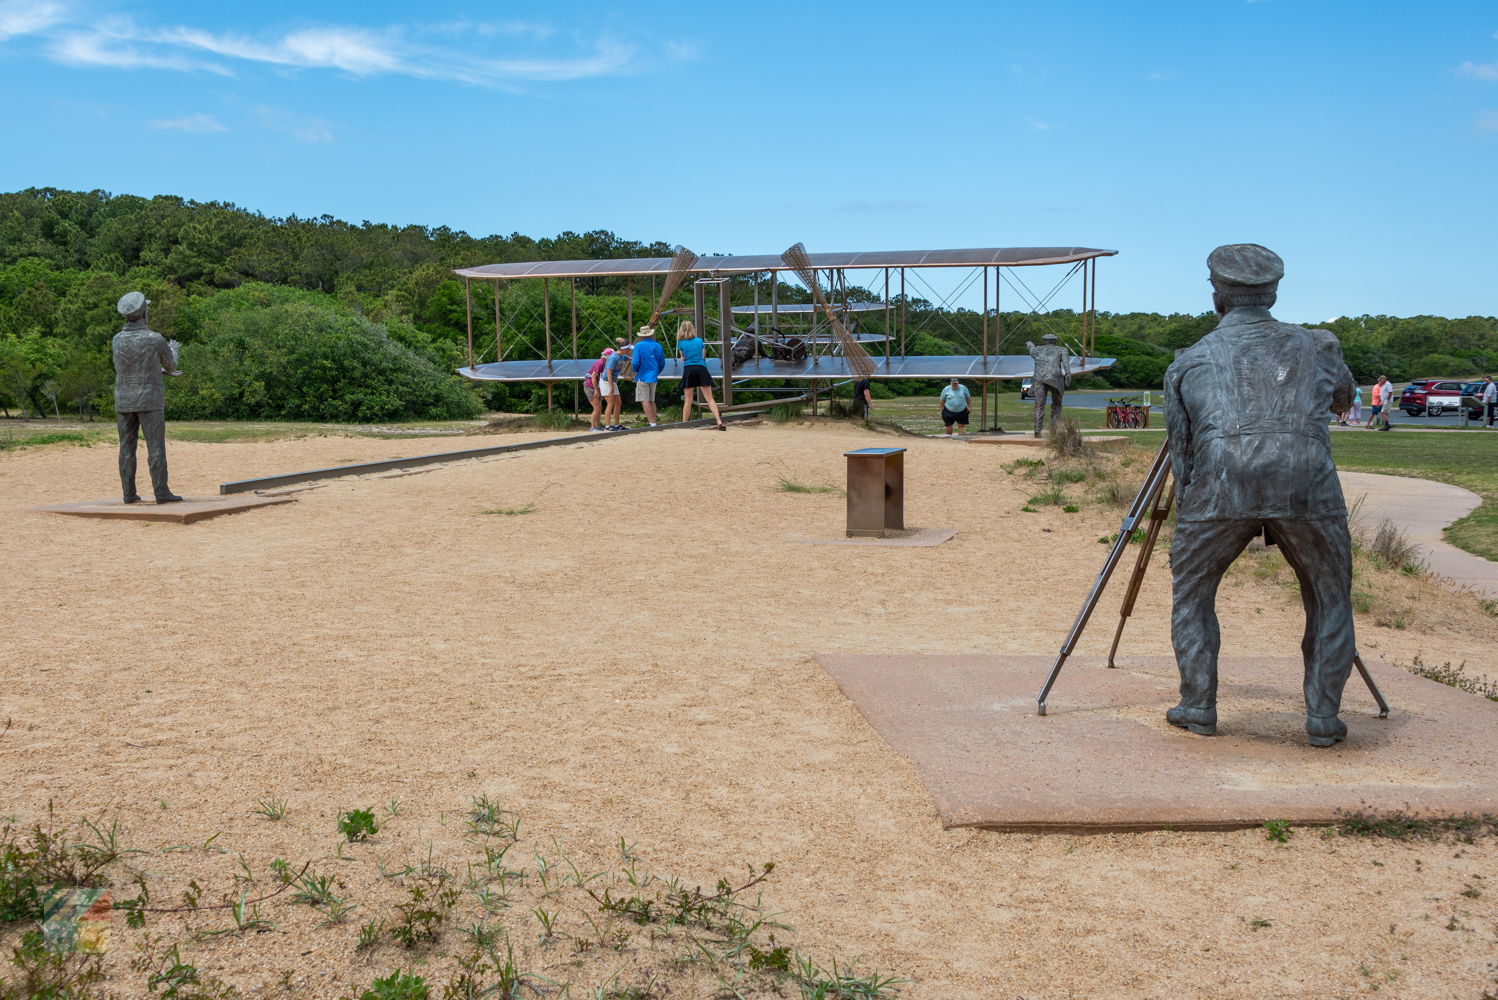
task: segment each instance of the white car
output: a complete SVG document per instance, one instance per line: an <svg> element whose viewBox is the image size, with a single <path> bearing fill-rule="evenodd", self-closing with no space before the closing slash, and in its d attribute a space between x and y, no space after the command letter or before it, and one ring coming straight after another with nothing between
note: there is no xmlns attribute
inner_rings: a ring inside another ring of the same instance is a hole
<svg viewBox="0 0 1498 1000"><path fill-rule="evenodd" d="M1033 379L1027 378L1022 381L1019 395L1021 400L1028 399L1033 399Z"/></svg>

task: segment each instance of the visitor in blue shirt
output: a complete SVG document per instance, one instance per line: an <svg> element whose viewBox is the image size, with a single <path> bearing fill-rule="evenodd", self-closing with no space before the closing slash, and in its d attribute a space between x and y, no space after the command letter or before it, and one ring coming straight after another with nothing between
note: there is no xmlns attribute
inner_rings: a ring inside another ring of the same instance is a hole
<svg viewBox="0 0 1498 1000"><path fill-rule="evenodd" d="M695 326L691 321L683 321L679 327L677 343L680 358L684 364L681 384L683 392L682 420L688 420L695 390L700 388L720 430L726 430L711 391L712 379L704 362L704 342L696 331Z"/></svg>
<svg viewBox="0 0 1498 1000"><path fill-rule="evenodd" d="M626 345L608 357L600 379L600 393L605 401L604 430L615 431L626 429L622 426L622 397L618 384L618 377L630 348Z"/></svg>
<svg viewBox="0 0 1498 1000"><path fill-rule="evenodd" d="M641 404L650 427L655 427L658 423L656 397L657 382L665 360L664 351L656 341L654 328L646 326L639 329L639 341L633 346L632 363L636 376L635 401Z"/></svg>
<svg viewBox="0 0 1498 1000"><path fill-rule="evenodd" d="M946 428L945 433L950 437L954 423L958 424L958 434L965 434L970 415L970 393L966 386L962 385L957 377L952 377L949 387L942 389L941 396L943 407L942 418Z"/></svg>

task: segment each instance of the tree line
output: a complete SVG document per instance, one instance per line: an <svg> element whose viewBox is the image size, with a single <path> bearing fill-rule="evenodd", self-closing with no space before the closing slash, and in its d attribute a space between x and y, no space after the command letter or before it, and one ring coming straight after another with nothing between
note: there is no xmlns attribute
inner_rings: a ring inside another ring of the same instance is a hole
<svg viewBox="0 0 1498 1000"><path fill-rule="evenodd" d="M544 387L470 383L452 372L468 360L468 301L453 268L500 262L669 256L669 243L626 240L604 230L536 239L517 233L479 237L448 228L264 215L229 203L35 188L0 195L0 407L22 411L112 416L111 338L122 325L113 305L124 292L138 288L152 300L152 327L183 342L184 378L169 380L168 413L174 419L286 418L348 421L463 418L491 409L532 411L545 405ZM649 281L591 278L502 282L497 299L490 283L474 282L472 304L476 360L494 360L496 307L507 359L542 358L549 305L553 357L593 357L628 331L632 295L634 326L648 313ZM1341 338L1349 364L1360 379L1468 375L1498 367L1498 323L1492 317L1366 316L1319 324ZM863 331L888 334L911 355L963 354L1024 352L1023 344L1051 331L1075 346L1084 318L1072 310L984 315L911 296L891 302L895 323L886 331L882 309L859 317ZM1078 383L1081 388L1157 389L1176 349L1190 345L1216 325L1213 314L1103 313L1097 315L1097 353L1119 359L1112 369ZM900 395L939 391L939 387L913 379L881 390ZM748 277L734 282L734 302L753 302L755 287ZM849 300L880 302L882 290L849 286ZM806 289L782 282L780 302L805 302ZM682 305L691 303L690 286L677 294Z"/></svg>

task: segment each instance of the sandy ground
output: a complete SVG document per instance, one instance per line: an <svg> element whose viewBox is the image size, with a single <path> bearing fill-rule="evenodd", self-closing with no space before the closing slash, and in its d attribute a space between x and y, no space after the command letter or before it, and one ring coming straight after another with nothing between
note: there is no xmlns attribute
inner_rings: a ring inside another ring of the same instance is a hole
<svg viewBox="0 0 1498 1000"><path fill-rule="evenodd" d="M1282 847L1259 831L1039 837L942 828L913 766L883 743L809 657L816 652L1046 652L1057 647L1118 523L1112 510L1020 512L1028 491L1003 466L1033 451L907 438L907 525L959 529L941 547L862 549L786 544L841 533L842 496L777 492L776 478L841 483L842 451L892 440L838 426L766 427L674 432L534 452L404 478L337 483L290 504L184 526L87 520L18 512L27 505L109 496L117 489L112 448L57 446L0 456L0 635L0 711L17 725L0 744L0 810L24 822L103 811L121 818L167 900L193 877L219 897L240 854L260 873L273 856L334 871L366 916L387 911L393 897L375 859L473 856L457 820L468 795L498 795L525 817L525 854L551 838L601 868L622 835L653 868L705 884L761 860L778 862L766 893L804 951L913 979L905 997L1351 996L1381 985L1385 996L1478 998L1494 973L1497 887L1475 898L1457 894L1498 878L1498 847L1358 841L1301 831ZM187 941L183 955L247 992L276 995L283 970L297 996L342 997L395 967L419 960L440 984L456 944L415 954L390 945L356 955L354 922L319 930L316 912L280 898L266 906L275 932ZM313 438L257 444L172 444L173 487L187 495L213 495L218 481L446 449L450 443ZM1294 655L1302 626L1298 603L1246 574L1221 595L1225 653ZM1388 660L1491 662L1498 628L1476 611L1435 633L1360 625L1363 651ZM1124 643L1136 652L1168 653L1168 585L1160 557ZM371 843L337 849L336 811L397 800L405 807ZM142 977L124 966L132 936L117 920L110 988L122 996L146 996ZM574 975L562 946L526 948L522 958L554 977ZM168 935L226 925L223 913L158 922ZM249 813L269 793L288 798L288 818L272 824ZM518 939L535 940L534 920L513 911L502 918ZM575 969L574 996L601 980L589 964ZM1081 652L1106 653L1107 628L1095 627ZM220 833L210 849L161 853ZM529 516L484 514L536 500Z"/></svg>

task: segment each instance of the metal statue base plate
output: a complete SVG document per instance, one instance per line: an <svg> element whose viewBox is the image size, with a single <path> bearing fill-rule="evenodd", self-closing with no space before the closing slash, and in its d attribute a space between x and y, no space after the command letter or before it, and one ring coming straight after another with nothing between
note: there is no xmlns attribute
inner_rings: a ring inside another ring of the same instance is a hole
<svg viewBox="0 0 1498 1000"><path fill-rule="evenodd" d="M187 524L225 514L235 513L259 507L295 502L295 497L262 495L197 498L185 498L180 502L159 505L148 499L132 504L125 504L120 498L66 503L26 509L37 512L47 512L80 517L164 522Z"/></svg>
<svg viewBox="0 0 1498 1000"><path fill-rule="evenodd" d="M1178 672L1171 656L1122 656L1111 671L1102 657L1074 656L1050 696L1048 717L1036 716L1035 680L1049 669L1054 655L818 655L817 660L878 733L911 762L932 795L945 827L1096 832L1141 829L1226 829L1257 826L1271 819L1329 825L1339 809L1412 810L1435 814L1498 813L1498 704L1374 661L1366 664L1395 709L1382 721L1372 698L1355 677L1347 687L1340 716L1350 729L1345 741L1325 750L1307 745L1299 657L1222 657L1217 736L1199 736L1167 725L1164 712L1178 701Z"/></svg>

